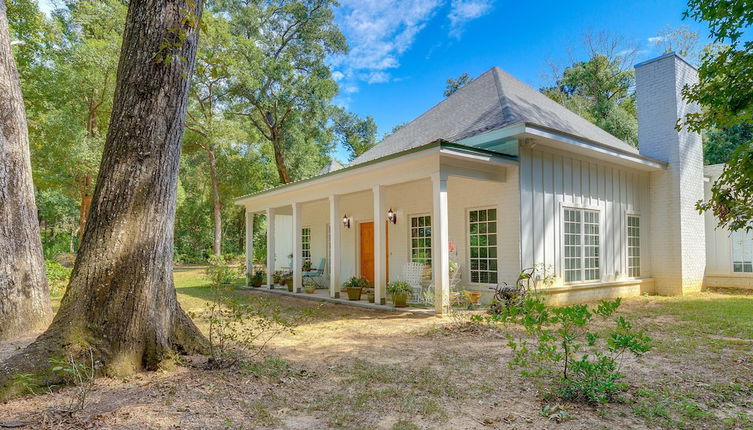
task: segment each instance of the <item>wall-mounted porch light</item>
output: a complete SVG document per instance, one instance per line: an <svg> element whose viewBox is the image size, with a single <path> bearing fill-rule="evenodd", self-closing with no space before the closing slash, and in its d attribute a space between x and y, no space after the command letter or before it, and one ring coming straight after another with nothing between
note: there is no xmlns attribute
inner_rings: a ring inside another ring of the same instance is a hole
<svg viewBox="0 0 753 430"><path fill-rule="evenodd" d="M397 213L395 212L390 208L387 213L387 218L388 222L395 224L396 224L397 220Z"/></svg>
<svg viewBox="0 0 753 430"><path fill-rule="evenodd" d="M344 226L344 227L349 229L351 227L351 223L350 219L346 213L343 217L342 221Z"/></svg>

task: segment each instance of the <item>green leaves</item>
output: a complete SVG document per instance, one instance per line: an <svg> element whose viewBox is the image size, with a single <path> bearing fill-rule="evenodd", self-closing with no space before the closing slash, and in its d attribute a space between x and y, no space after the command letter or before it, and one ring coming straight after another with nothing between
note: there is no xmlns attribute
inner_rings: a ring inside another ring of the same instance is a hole
<svg viewBox="0 0 753 430"><path fill-rule="evenodd" d="M587 119L606 131L632 145L637 146L637 123L634 96L631 92L634 82L634 70L623 68L623 59L594 52L588 60L575 63L566 68L553 87L542 90L547 96Z"/></svg>
<svg viewBox="0 0 753 430"><path fill-rule="evenodd" d="M620 382L625 377L618 370L620 358L627 352L639 357L650 349L651 339L639 331L634 330L632 324L621 316L614 319L614 327L607 330L605 340L596 331L588 329L595 315L605 320L611 318L621 304L621 299L600 302L595 308L584 304L559 307L548 307L541 296L531 294L520 305L501 308L500 313L490 316L487 321L522 324L528 336L516 338L507 333L508 345L514 353L509 366L520 368L523 375L540 377L554 374L555 390L562 398L596 404L614 400L620 392L625 390L627 385Z"/></svg>
<svg viewBox="0 0 753 430"><path fill-rule="evenodd" d="M699 132L705 129L731 129L735 127L749 127L753 122L753 40L741 41L742 35L753 22L753 5L750 1L738 0L713 1L709 0L690 0L684 16L708 23L712 38L717 42L726 44L707 51L703 56L699 72L699 83L683 88L683 96L687 101L699 103L703 108L700 112L689 114L679 120L677 126L678 130L685 128ZM711 210L719 222L719 226L734 230L753 228L753 161L753 142L748 136L730 155L723 173L712 186L709 202L698 202L697 207L701 212Z"/></svg>

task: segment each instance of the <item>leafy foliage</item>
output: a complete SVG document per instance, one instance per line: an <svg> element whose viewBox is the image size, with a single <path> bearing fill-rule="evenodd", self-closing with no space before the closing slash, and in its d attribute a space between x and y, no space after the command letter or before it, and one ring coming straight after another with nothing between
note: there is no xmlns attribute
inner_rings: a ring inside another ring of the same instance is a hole
<svg viewBox="0 0 753 430"><path fill-rule="evenodd" d="M343 108L335 107L332 114L334 135L338 138L340 144L348 150L351 160L364 153L376 144L377 126L372 116L368 116L362 119L352 112L346 112Z"/></svg>
<svg viewBox="0 0 753 430"><path fill-rule="evenodd" d="M626 377L620 371L620 360L626 352L639 357L650 349L651 338L634 329L632 324L621 316L613 319L614 326L601 334L591 327L595 315L602 320L609 320L621 305L621 300L603 301L597 306L577 305L558 307L547 306L541 295L529 294L520 305L502 308L500 312L485 319L491 321L523 325L528 336L516 338L508 334L508 344L515 352L509 366L522 368L523 375L539 377L554 376L556 384L556 391L562 398L595 404L613 401L628 387L622 380ZM476 321L484 317L475 316Z"/></svg>
<svg viewBox="0 0 753 430"><path fill-rule="evenodd" d="M236 113L245 117L251 125L270 146L268 153L273 160L281 183L287 183L314 173L326 163L331 141L327 124L329 117L329 104L338 91L326 60L328 56L346 52L347 48L344 37L334 22L334 0L256 0L251 2L228 0L222 3L221 12L229 17L237 61L230 70L234 78L231 88Z"/></svg>
<svg viewBox="0 0 753 430"><path fill-rule="evenodd" d="M601 128L633 146L637 146L637 116L634 96L631 91L635 80L634 71L623 67L624 58L617 56L612 57L600 52L593 52L589 60L577 62L566 68L553 86L542 91L549 97L592 122Z"/></svg>
<svg viewBox="0 0 753 430"><path fill-rule="evenodd" d="M353 276L343 283L343 286L347 288L365 288L369 286L369 282L367 278L361 277Z"/></svg>
<svg viewBox="0 0 753 430"><path fill-rule="evenodd" d="M74 387L74 395L71 399L67 408L68 412L76 412L84 409L89 396L93 389L96 375L101 363L95 360L93 349L89 347L80 353L80 358L70 354L65 358L52 358L49 360L52 364L50 372L62 375L65 384Z"/></svg>
<svg viewBox="0 0 753 430"><path fill-rule="evenodd" d="M467 84L471 81L470 75L467 73L463 73L456 78L451 78L447 79L446 87L443 93L445 97L448 97Z"/></svg>
<svg viewBox="0 0 753 430"><path fill-rule="evenodd" d="M292 332L295 324L301 321L307 315L301 314L293 318L286 318L278 301L260 297L247 298L243 303L234 297L228 281L236 275L236 271L225 264L225 260L220 256L213 256L209 259L213 265L207 270L210 281L211 299L201 317L210 325L208 334L210 353L209 366L213 368L223 368L232 366L242 359L254 357L259 354L273 337L284 332Z"/></svg>
<svg viewBox="0 0 753 430"><path fill-rule="evenodd" d="M753 141L753 123L742 123L730 127L718 128L713 128L705 133L703 142L704 148L704 160L705 164L715 164L726 163L733 158L736 149L747 142Z"/></svg>
<svg viewBox="0 0 753 430"><path fill-rule="evenodd" d="M753 41L741 38L753 22L753 4L743 0L690 0L684 16L708 23L713 41L723 45L704 53L699 71L699 83L683 88L683 95L687 101L699 103L704 109L696 113L690 113L678 122L678 128L686 127L693 131L716 128L727 129L737 126L746 126L753 123ZM700 211L710 210L717 217L720 226L735 230L753 228L753 141L749 140L737 147L731 154L722 174L712 186L710 199L706 202L699 202L697 206Z"/></svg>

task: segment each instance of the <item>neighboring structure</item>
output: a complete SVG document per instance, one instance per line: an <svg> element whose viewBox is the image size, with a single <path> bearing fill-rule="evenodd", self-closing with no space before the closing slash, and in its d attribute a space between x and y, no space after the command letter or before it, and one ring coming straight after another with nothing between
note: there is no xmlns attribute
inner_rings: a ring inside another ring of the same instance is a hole
<svg viewBox="0 0 753 430"><path fill-rule="evenodd" d="M732 232L725 229L717 228L717 220L712 214L706 213L706 248L705 287L725 287L753 289L753 231L749 232L742 231ZM705 198L710 198L710 189L715 180L719 177L723 169L723 164L705 166Z"/></svg>
<svg viewBox="0 0 753 430"><path fill-rule="evenodd" d="M267 234L268 267L293 266L295 292L302 287L301 268L307 258L315 266L326 258L331 297L338 297L341 282L354 274L364 276L374 283L376 302L384 303L386 282L399 278L406 262L426 264L426 283L435 293L435 311L444 312L449 304L449 265L459 265L463 288L489 294L489 287L501 282L514 283L521 269L537 265L554 273L558 281L546 290L552 301L562 303L643 293L678 294L701 289L707 260L720 268L729 256L718 252L707 257L705 232L714 237L713 222L700 215L693 205L703 197L704 178L700 135L675 129L676 120L696 108L681 99L682 86L697 81L697 71L678 55L669 54L636 66L640 150L623 142L497 68L488 71L345 166L329 165L316 177L237 199L237 204L247 207L247 231L253 231L253 214L264 213L270 221ZM281 216L290 222L291 238L280 244ZM281 265L279 249L292 249L292 262ZM740 278L726 277L751 282L753 273L741 272ZM247 256L253 255L252 235L248 235Z"/></svg>

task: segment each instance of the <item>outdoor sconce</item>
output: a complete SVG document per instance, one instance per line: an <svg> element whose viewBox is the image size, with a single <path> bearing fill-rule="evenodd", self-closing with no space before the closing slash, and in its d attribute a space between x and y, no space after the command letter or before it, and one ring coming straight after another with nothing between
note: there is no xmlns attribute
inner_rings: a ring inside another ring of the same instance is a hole
<svg viewBox="0 0 753 430"><path fill-rule="evenodd" d="M349 229L351 226L350 218L345 213L342 220L344 227Z"/></svg>
<svg viewBox="0 0 753 430"><path fill-rule="evenodd" d="M395 224L396 224L397 220L397 213L395 212L390 208L387 213L387 218L388 222Z"/></svg>

